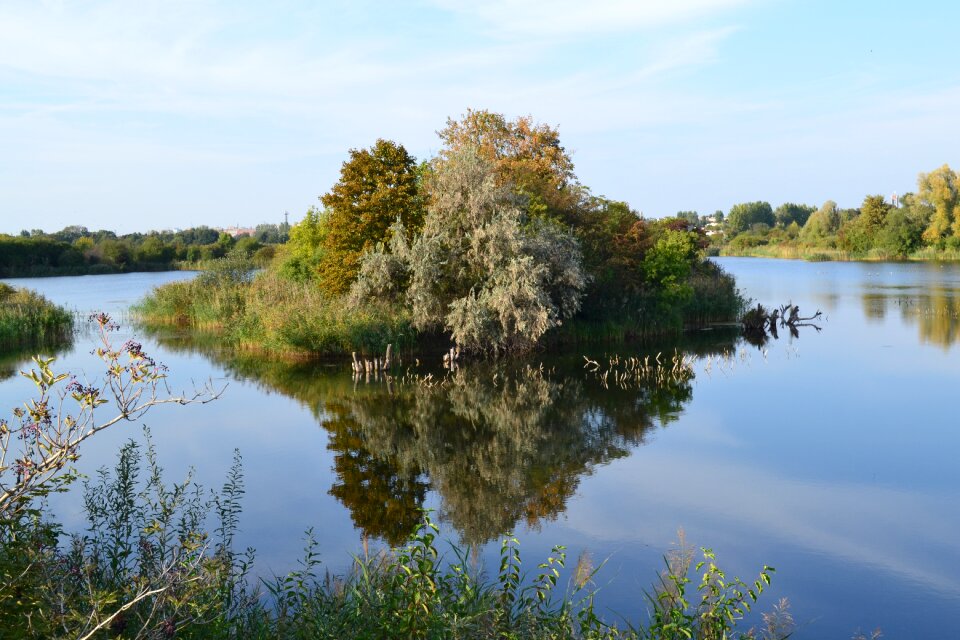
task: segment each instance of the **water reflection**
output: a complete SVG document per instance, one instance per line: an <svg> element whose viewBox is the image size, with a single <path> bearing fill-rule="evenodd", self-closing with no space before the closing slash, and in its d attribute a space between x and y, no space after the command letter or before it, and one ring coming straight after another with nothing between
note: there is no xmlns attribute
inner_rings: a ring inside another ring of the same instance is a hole
<svg viewBox="0 0 960 640"><path fill-rule="evenodd" d="M935 285L925 287L921 290L909 287L899 287L895 286L875 288L865 291L860 299L866 320L881 322L890 314L898 315L906 324L918 326L920 341L948 348L960 340L960 288L947 285Z"/></svg>
<svg viewBox="0 0 960 640"><path fill-rule="evenodd" d="M195 338L154 336L169 348L201 350L235 375L294 398L309 407L329 436L327 448L334 452L334 480L329 492L349 509L354 524L366 534L396 544L403 541L416 522L429 490L440 497L440 517L457 530L464 542L483 543L522 524L532 527L556 518L577 489L580 479L598 465L625 456L644 442L650 430L673 422L693 396L689 378L670 379L625 388L604 384L582 368L583 360L555 360L543 369L520 366L479 364L431 377L410 372L391 378L353 379L343 366L280 362L255 355L211 350ZM710 336L691 349L701 355L732 350L734 338Z"/></svg>
<svg viewBox="0 0 960 640"><path fill-rule="evenodd" d="M72 334L61 340L25 347L10 347L0 348L0 382L18 375L21 370L28 368L28 364L33 356L38 355L49 357L56 357L70 350L73 345Z"/></svg>

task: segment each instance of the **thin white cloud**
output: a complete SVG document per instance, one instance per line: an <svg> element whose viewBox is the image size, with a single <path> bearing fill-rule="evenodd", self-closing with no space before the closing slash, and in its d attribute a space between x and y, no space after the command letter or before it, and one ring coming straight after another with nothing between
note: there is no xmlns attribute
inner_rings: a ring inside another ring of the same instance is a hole
<svg viewBox="0 0 960 640"><path fill-rule="evenodd" d="M660 0L594 0L588 3L581 0L489 0L483 3L472 0L435 0L434 4L440 8L481 22L491 33L509 36L520 34L550 37L613 32L670 25L689 21L746 4L748 0L673 0L668 2Z"/></svg>

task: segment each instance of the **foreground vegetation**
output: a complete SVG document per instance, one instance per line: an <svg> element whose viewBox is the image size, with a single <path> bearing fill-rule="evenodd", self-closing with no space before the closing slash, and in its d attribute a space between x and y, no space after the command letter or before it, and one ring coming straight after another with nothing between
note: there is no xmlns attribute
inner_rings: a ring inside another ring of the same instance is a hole
<svg viewBox="0 0 960 640"><path fill-rule="evenodd" d="M41 295L26 289L14 287L0 282L0 348L7 349L17 347L33 349L58 345L70 340L73 327L73 315L61 307L53 304Z"/></svg>
<svg viewBox="0 0 960 640"><path fill-rule="evenodd" d="M498 567L491 577L476 569L469 549L440 552L436 526L425 515L409 540L393 549L363 552L343 576L321 572L316 544L310 534L300 568L284 576L256 581L252 574L254 551L237 552L233 545L239 527L244 486L239 452L221 490L209 493L191 481L167 484L148 434L145 447L132 440L122 447L114 469L84 483L83 503L87 519L86 531L68 536L50 517L42 498L51 491L64 490L77 477L71 469L83 440L119 421L137 419L157 403L207 401L217 392L172 398L163 393L165 371L132 340L117 348L109 341L110 318L98 316L103 343L96 351L109 367L104 387L87 387L52 369L52 361L39 359L27 376L37 384L37 396L15 413L15 423L0 422L0 480L0 627L5 638L387 638L736 638L736 628L769 583L773 569L765 567L751 584L726 577L708 549L699 561L685 545L667 558L667 566L644 597L648 613L642 624L611 624L596 612L594 579L598 570L585 555L570 569L562 546L534 568L525 567L515 537L503 538ZM774 615L766 616L762 637L779 638L789 633L793 622L783 604ZM108 402L114 404L119 414L105 421L94 411Z"/></svg>
<svg viewBox="0 0 960 640"><path fill-rule="evenodd" d="M467 353L525 352L548 340L580 340L602 337L628 338L679 330L686 326L735 319L743 306L732 279L703 257L707 241L704 232L683 219L646 220L625 203L594 196L576 180L571 159L560 144L557 131L526 118L509 121L499 114L471 111L460 121L450 121L440 134L444 146L432 162L417 164L400 144L379 139L370 149L352 150L338 181L322 199L324 210L311 209L290 232L290 239L261 276L249 277L230 259L208 277L156 289L138 309L148 325L178 325L217 331L231 344L277 352L317 355L383 351L388 343L400 348L434 340L451 341Z"/></svg>
<svg viewBox="0 0 960 640"><path fill-rule="evenodd" d="M715 250L724 255L736 255L817 260L931 260L960 261L960 176L945 164L936 170L918 175L918 192L905 194L888 202L880 195L867 195L858 209L842 209L829 200L819 207L786 203L774 210L768 202L752 202L735 205L725 217L721 212L702 220L693 212L686 212L686 218L709 227Z"/></svg>

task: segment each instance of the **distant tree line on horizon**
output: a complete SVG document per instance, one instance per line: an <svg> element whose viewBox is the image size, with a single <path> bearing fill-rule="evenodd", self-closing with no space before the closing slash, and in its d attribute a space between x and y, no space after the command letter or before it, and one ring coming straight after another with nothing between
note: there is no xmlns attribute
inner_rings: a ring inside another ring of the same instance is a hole
<svg viewBox="0 0 960 640"><path fill-rule="evenodd" d="M841 208L831 199L819 207L803 204L785 203L774 209L768 202L760 201L736 204L724 215L721 210L710 216L700 216L695 212L680 212L678 216L706 229L714 245L729 253L762 253L764 247L839 251L851 257L876 258L941 257L960 254L960 176L946 164L934 171L919 174L917 191L904 194L891 203L881 195L867 195L859 208Z"/></svg>
<svg viewBox="0 0 960 640"><path fill-rule="evenodd" d="M288 238L288 226L283 224L259 224L252 235L242 234L235 237L222 231L204 226L175 231L154 231L121 235L105 230L91 231L80 225L71 225L57 232L47 233L38 229L21 231L17 237L0 233L0 277L19 277L162 270L188 267L224 257L231 253L241 255L263 265L273 257L276 245L284 243Z"/></svg>

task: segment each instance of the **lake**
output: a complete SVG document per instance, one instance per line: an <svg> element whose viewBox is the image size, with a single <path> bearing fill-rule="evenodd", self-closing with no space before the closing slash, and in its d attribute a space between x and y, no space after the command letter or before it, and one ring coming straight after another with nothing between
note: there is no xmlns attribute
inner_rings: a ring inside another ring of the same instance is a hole
<svg viewBox="0 0 960 640"><path fill-rule="evenodd" d="M645 611L641 591L651 585L681 527L689 544L712 547L722 568L751 581L764 563L777 567L772 588L763 596L763 611L785 596L800 627L795 637L843 637L880 627L886 637L942 637L960 613L960 412L950 403L960 395L960 265L925 263L813 263L745 258L721 258L746 295L770 308L792 301L805 316L822 310L818 324L756 346L723 329L698 332L676 341L639 347L592 347L561 355L536 354L523 363L469 364L451 376L428 361L417 366L408 355L396 380L353 380L347 363L285 363L254 354L236 354L173 332L146 336L128 322L125 310L153 286L193 274L176 272L14 280L80 312L103 309L122 319L118 342L136 334L150 354L170 367L173 388L189 390L208 381L228 385L221 400L202 406L157 408L145 417L169 480L180 480L192 466L204 486L221 485L236 448L243 455L246 489L239 547L254 546L260 573L284 572L295 566L307 529L313 527L327 568L342 570L366 537L378 544L401 542L422 507L434 509L446 539L480 545L479 559L494 567L500 532L516 531L527 566L533 568L557 544L566 544L572 560L584 550L604 565L597 578L601 609L634 620ZM661 380L604 381L583 366L587 355L604 370L628 357L666 360L686 353L692 374ZM102 433L85 445L79 468L88 474L112 462L122 441L143 438L141 424L124 424ZM25 365L25 353L0 356L0 407L10 409L32 395L32 383L14 374ZM91 334L80 332L72 349L58 355L57 368L99 378ZM83 529L80 492L55 497L52 505L69 529Z"/></svg>

